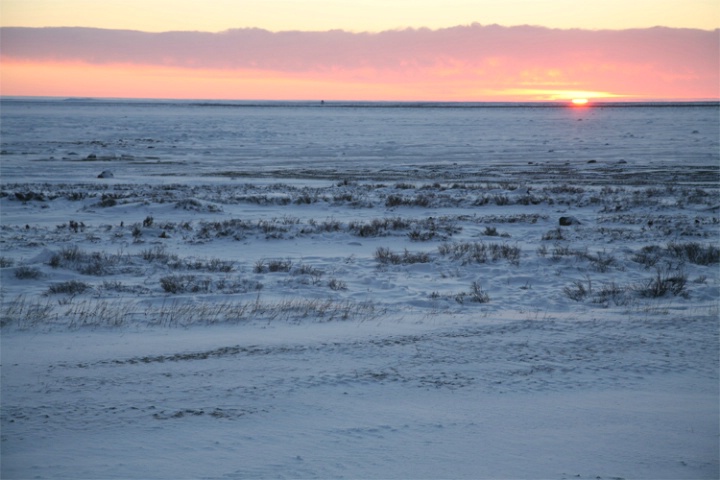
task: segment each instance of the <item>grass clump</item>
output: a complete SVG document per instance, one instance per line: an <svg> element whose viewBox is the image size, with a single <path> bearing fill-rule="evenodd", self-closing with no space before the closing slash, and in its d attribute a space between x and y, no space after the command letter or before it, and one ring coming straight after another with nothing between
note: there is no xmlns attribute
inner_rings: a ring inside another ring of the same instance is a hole
<svg viewBox="0 0 720 480"><path fill-rule="evenodd" d="M61 294L74 295L81 294L91 289L90 285L84 282L73 280L69 281L57 283L50 286L47 291L47 294Z"/></svg>
<svg viewBox="0 0 720 480"><path fill-rule="evenodd" d="M608 271L611 267L619 265L616 258L612 255L603 250L595 253L596 254L587 253L583 253L581 256L590 262L593 269L599 272L604 273Z"/></svg>
<svg viewBox="0 0 720 480"><path fill-rule="evenodd" d="M479 281L474 281L470 286L470 290L467 292L460 292L454 296L455 301L460 304L463 304L467 301L484 304L489 302L490 298L488 294L483 290L481 285ZM435 291L431 298L437 298Z"/></svg>
<svg viewBox="0 0 720 480"><path fill-rule="evenodd" d="M564 287L563 292L568 298L574 301L579 302L585 299L592 291L592 281L588 278L585 282L578 280L573 281L571 285Z"/></svg>
<svg viewBox="0 0 720 480"><path fill-rule="evenodd" d="M347 284L345 281L339 280L335 278L331 278L328 282L328 287L333 290L337 291L342 290L347 290Z"/></svg>
<svg viewBox="0 0 720 480"><path fill-rule="evenodd" d="M554 229L547 232L542 236L542 240L547 241L557 241L566 240L563 234L563 230L558 227Z"/></svg>
<svg viewBox="0 0 720 480"><path fill-rule="evenodd" d="M602 285L599 290L594 293L592 300L593 303L607 307L612 303L617 306L626 306L629 302L628 289L620 286L614 282L610 282Z"/></svg>
<svg viewBox="0 0 720 480"><path fill-rule="evenodd" d="M431 202L431 198L426 195L420 195L413 197L407 197L400 195L396 195L392 194L387 196L385 206L389 208L404 206L426 207L430 206Z"/></svg>
<svg viewBox="0 0 720 480"><path fill-rule="evenodd" d="M403 254L396 253L386 247L378 247L375 253L375 259L381 264L386 265L390 264L395 265L404 265L420 263L426 263L430 262L430 255L426 252L409 252L406 248Z"/></svg>
<svg viewBox="0 0 720 480"><path fill-rule="evenodd" d="M474 281L471 285L469 296L470 300L477 303L489 303L490 299L489 295L483 290L481 285L479 281Z"/></svg>
<svg viewBox="0 0 720 480"><path fill-rule="evenodd" d="M663 255L663 251L661 247L657 245L648 245L643 247L637 252L631 256L631 260L642 265L646 268L650 268L655 266L659 262Z"/></svg>
<svg viewBox="0 0 720 480"><path fill-rule="evenodd" d="M272 273L283 272L288 272L292 269L293 263L291 260L271 260L267 262L263 259L256 261L254 268L254 273L264 273L268 272Z"/></svg>
<svg viewBox="0 0 720 480"><path fill-rule="evenodd" d="M687 275L681 271L672 271L665 269L656 269L656 275L639 286L637 290L642 297L651 298L659 298L671 294L675 296L688 296L686 289L687 283Z"/></svg>
<svg viewBox="0 0 720 480"><path fill-rule="evenodd" d="M75 246L71 246L62 248L51 257L49 264L52 268L69 268L85 275L102 276L108 274L113 266L115 266L120 260L120 255L113 255L102 252L87 252Z"/></svg>
<svg viewBox="0 0 720 480"><path fill-rule="evenodd" d="M78 262L86 254L76 246L72 246L70 247L64 247L58 252L54 254L51 258L49 263L51 267L56 268L60 267L65 263Z"/></svg>
<svg viewBox="0 0 720 480"><path fill-rule="evenodd" d="M143 250L140 254L144 261L151 262L156 262L166 264L172 261L177 261L178 259L177 255L172 254L168 253L166 246L158 246Z"/></svg>
<svg viewBox="0 0 720 480"><path fill-rule="evenodd" d="M164 291L171 294L186 293L201 293L209 292L211 284L211 280L209 278L199 277L192 275L171 275L160 278L160 284Z"/></svg>
<svg viewBox="0 0 720 480"><path fill-rule="evenodd" d="M720 263L720 248L712 244L704 245L697 242L687 242L683 243L675 242L669 242L665 248L657 245L651 245L645 246L631 256L631 260L642 265L646 268L655 267L662 259L674 259L689 262L698 265L707 266Z"/></svg>
<svg viewBox="0 0 720 480"><path fill-rule="evenodd" d="M42 278L42 274L41 270L35 267L22 266L17 268L14 273L16 278L22 280L30 280Z"/></svg>
<svg viewBox="0 0 720 480"><path fill-rule="evenodd" d="M0 327L4 328L9 326L14 325L20 328L26 328L41 324L46 324L52 321L56 316L54 312L55 308L49 299L45 302L33 301L35 302L28 301L24 295L19 295L10 302L3 306L0 317Z"/></svg>
<svg viewBox="0 0 720 480"><path fill-rule="evenodd" d="M703 245L697 242L678 243L670 242L667 246L667 250L674 256L680 259L686 260L697 265L708 265L720 263L720 248L714 245Z"/></svg>
<svg viewBox="0 0 720 480"><path fill-rule="evenodd" d="M10 267L14 265L14 260L10 258L2 256L0 256L0 268L6 268Z"/></svg>
<svg viewBox="0 0 720 480"><path fill-rule="evenodd" d="M479 242L463 242L443 243L438 248L440 256L447 256L454 260L461 261L463 265L471 263L486 263L489 261L498 261L502 259L509 261L512 265L519 265L521 253L520 247L507 244L491 243L487 244L481 241Z"/></svg>

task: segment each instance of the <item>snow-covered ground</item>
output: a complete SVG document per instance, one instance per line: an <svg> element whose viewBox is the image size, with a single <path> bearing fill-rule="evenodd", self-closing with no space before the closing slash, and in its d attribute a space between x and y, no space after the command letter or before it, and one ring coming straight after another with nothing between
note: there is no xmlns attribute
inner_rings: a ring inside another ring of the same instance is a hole
<svg viewBox="0 0 720 480"><path fill-rule="evenodd" d="M518 110L492 110L473 138L466 130L472 111L437 110L433 121L418 120L418 109L339 109L318 115L318 108L244 110L241 118L204 111L204 123L177 104L163 107L35 107L30 113L15 105L3 109L0 205L2 369L1 414L2 478L717 478L719 442L718 354L720 192L717 109ZM468 138L464 147L449 135ZM95 178L106 169L113 178Z"/></svg>

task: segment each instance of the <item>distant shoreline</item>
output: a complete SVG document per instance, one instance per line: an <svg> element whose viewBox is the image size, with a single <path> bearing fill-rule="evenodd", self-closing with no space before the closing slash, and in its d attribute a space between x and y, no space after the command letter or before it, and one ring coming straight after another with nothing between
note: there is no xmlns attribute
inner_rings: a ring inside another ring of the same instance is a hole
<svg viewBox="0 0 720 480"><path fill-rule="evenodd" d="M250 108L262 107L303 108L407 108L448 109L461 108L465 109L482 108L638 108L705 107L716 108L720 107L720 100L662 101L604 101L590 102L582 106L574 106L568 101L491 102L450 102L428 101L378 101L290 100L217 100L195 99L153 99L131 98L89 97L51 97L29 96L0 96L0 102L69 103L78 105L87 104L95 105L106 104L141 105L171 105L201 107Z"/></svg>

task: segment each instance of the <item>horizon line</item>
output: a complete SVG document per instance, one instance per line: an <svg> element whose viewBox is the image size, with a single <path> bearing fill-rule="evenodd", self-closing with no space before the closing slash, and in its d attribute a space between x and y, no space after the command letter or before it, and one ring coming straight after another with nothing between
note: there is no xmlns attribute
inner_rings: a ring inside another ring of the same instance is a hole
<svg viewBox="0 0 720 480"><path fill-rule="evenodd" d="M47 96L41 95L0 95L0 101L11 100L46 100L69 101L123 101L176 102L180 103L199 102L206 104L219 103L264 103L268 104L277 103L297 103L326 105L331 106L341 104L396 104L407 105L418 104L433 105L490 104L527 104L550 105L572 105L572 99L562 100L430 100L426 99L410 100L370 100L306 98L288 99L219 98L183 98L161 97L119 97L60 95ZM579 108L600 105L604 106L638 104L716 104L720 105L720 97L718 98L709 98L649 99L619 100L615 98L602 99L598 98L588 98L588 102Z"/></svg>

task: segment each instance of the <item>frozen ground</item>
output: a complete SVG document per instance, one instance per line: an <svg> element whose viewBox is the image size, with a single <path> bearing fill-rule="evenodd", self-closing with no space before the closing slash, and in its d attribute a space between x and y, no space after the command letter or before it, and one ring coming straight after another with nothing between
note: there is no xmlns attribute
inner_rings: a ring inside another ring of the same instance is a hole
<svg viewBox="0 0 720 480"><path fill-rule="evenodd" d="M48 145L51 127L33 143L31 135L4 130L0 206L2 368L1 415L2 478L549 478L561 479L714 478L719 477L718 336L720 193L716 134L690 123L654 153L662 160L633 162L634 154L655 144L629 142L623 158L596 155L605 142L586 153L594 158L571 161L582 153L567 151L561 159L523 162L517 160L537 148L534 142L492 164L411 162L376 144L395 162L362 159L363 143L353 144L353 158L268 169L258 160L243 167L216 161L192 170L167 148L147 165L137 159L146 143L101 139L121 149L104 159L81 131L65 145ZM697 143L683 165L668 159L692 140ZM272 144L264 153L290 157L290 147ZM103 170L114 170L113 179L94 178ZM573 217L578 222L560 227L559 217ZM651 128L647 138L663 137ZM307 147L321 153L327 145Z"/></svg>

